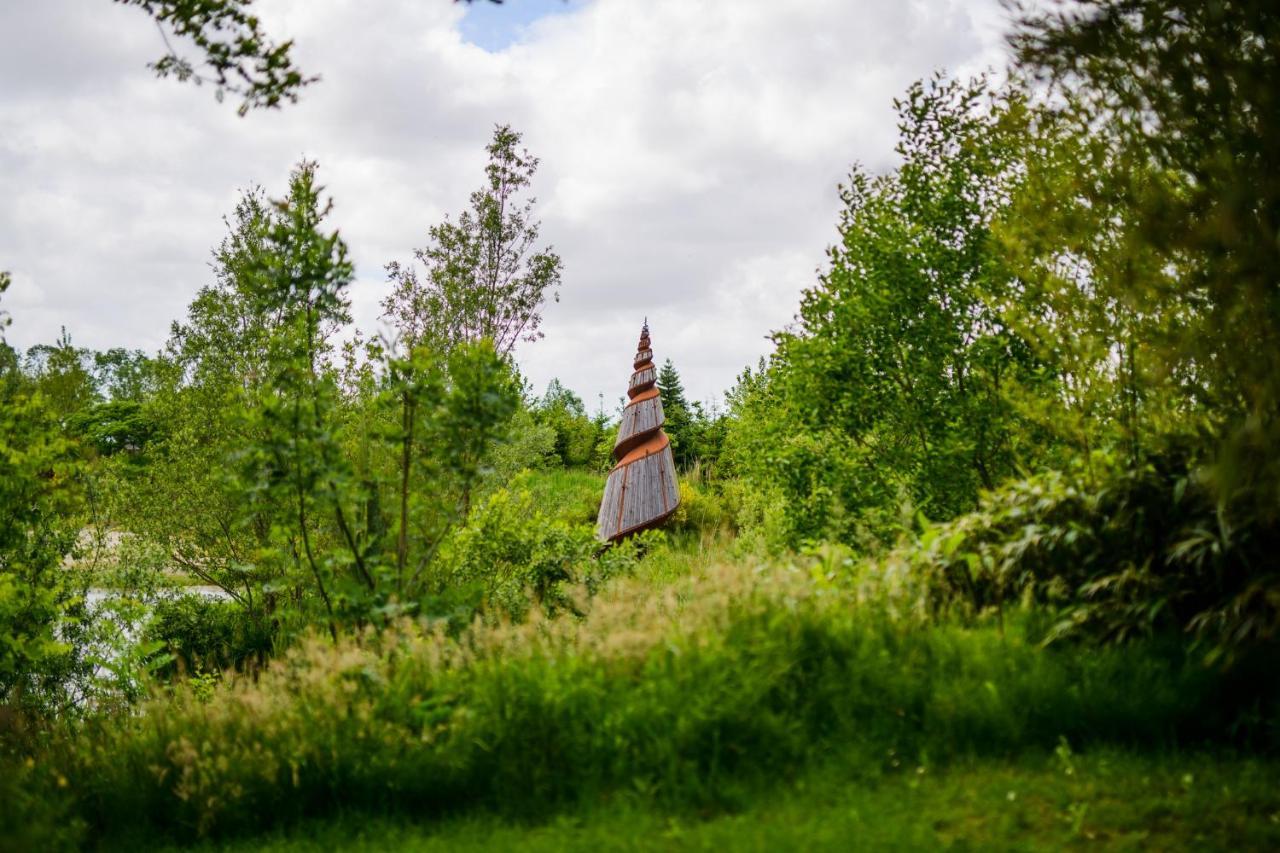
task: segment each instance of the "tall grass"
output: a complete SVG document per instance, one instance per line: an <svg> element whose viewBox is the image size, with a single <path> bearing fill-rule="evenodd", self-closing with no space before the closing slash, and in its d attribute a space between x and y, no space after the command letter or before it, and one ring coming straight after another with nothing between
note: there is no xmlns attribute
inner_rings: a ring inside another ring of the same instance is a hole
<svg viewBox="0 0 1280 853"><path fill-rule="evenodd" d="M550 517L571 524L591 524L594 528L606 477L603 473L580 468L551 467L543 469L531 469L523 471L510 482L497 482L490 484L491 488L507 488L513 490L527 490L535 500L537 506Z"/></svg>
<svg viewBox="0 0 1280 853"><path fill-rule="evenodd" d="M424 625L405 623L398 631L332 643L318 637L303 643L252 681L229 682L210 694L183 691L155 698L136 715L104 721L56 744L42 760L73 784L61 790L69 809L96 833L146 832L181 837L244 831L340 809L425 812L480 806L527 815L626 789L683 809L721 806L744 786L788 776L834 749L861 756L869 769L891 760L935 763L961 756L1002 756L1061 743L1169 747L1222 738L1236 722L1243 688L1186 656L1180 645L1152 641L1121 648L1037 647L1035 613L1006 618L1004 628L921 623L813 567L742 565L695 575L661 590L639 582L621 583L594 600L585 619L533 617L523 625L476 626L457 639Z"/></svg>

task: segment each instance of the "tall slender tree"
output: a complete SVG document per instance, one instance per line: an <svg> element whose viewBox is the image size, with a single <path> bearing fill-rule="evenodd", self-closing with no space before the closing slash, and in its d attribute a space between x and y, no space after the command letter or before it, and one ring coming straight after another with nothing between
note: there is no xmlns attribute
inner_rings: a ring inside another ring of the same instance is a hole
<svg viewBox="0 0 1280 853"><path fill-rule="evenodd" d="M540 224L534 217L535 198L525 196L540 161L520 146L521 134L504 125L497 127L488 148L485 186L471 194L469 207L454 221L447 220L429 229L429 245L414 252L425 269L421 277L415 268L394 262L387 265L394 291L383 301L384 315L394 323L407 350L422 343L446 351L463 342L491 341L498 353L506 356L519 341L540 339L541 309L548 294L557 301L562 267L560 258L550 246L538 247Z"/></svg>

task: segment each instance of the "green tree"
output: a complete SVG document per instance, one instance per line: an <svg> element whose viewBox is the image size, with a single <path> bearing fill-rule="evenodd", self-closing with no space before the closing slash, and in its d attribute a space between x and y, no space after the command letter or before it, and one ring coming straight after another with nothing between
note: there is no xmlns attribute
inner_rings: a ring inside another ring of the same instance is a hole
<svg viewBox="0 0 1280 853"><path fill-rule="evenodd" d="M852 540L892 536L903 501L933 517L948 517L975 507L980 489L993 487L1025 462L1024 425L1008 400L1010 389L1036 374L1034 355L1002 318L999 309L1013 282L990 231L1024 170L1025 108L1017 96L993 96L984 80L962 83L939 78L913 85L896 105L900 120L899 169L877 178L856 167L841 191L840 242L829 251L830 264L817 286L805 291L795 329L774 335L777 348L765 390L745 395L737 404L744 433L736 443L736 462L749 476L769 482L789 500L792 540L833 535Z"/></svg>
<svg viewBox="0 0 1280 853"><path fill-rule="evenodd" d="M113 348L104 352L96 352L92 355L94 380L98 391L113 401L124 401L141 402L155 391L158 367L155 360L140 350L127 350L123 348Z"/></svg>
<svg viewBox="0 0 1280 853"><path fill-rule="evenodd" d="M353 510L360 486L340 448L335 431L339 392L333 374L323 368L328 336L350 320L346 291L354 272L339 234L321 230L333 204L322 199L315 163L303 162L292 173L288 197L279 202L259 233L244 278L249 303L256 314L274 319L266 344L267 375L253 393L248 414L256 443L248 447L246 472L250 514L271 518L271 548L261 553L262 560L290 565L295 575L310 576L333 635L345 605L362 615L365 594L374 592L377 585L368 557L370 543L358 541ZM337 547L323 548L320 536L331 523Z"/></svg>
<svg viewBox="0 0 1280 853"><path fill-rule="evenodd" d="M99 401L100 396L91 367L93 355L87 350L74 346L64 326L55 345L39 344L28 349L25 360L25 369L53 411L64 421Z"/></svg>
<svg viewBox="0 0 1280 853"><path fill-rule="evenodd" d="M70 640L83 613L83 585L61 565L74 546L77 528L73 520L78 501L77 469L70 444L64 439L57 414L48 407L39 388L11 374L0 381L0 703L20 712L48 713L68 705L66 689L70 680L84 673L84 660ZM9 285L9 275L0 272L0 297ZM0 311L0 344L9 319Z"/></svg>
<svg viewBox="0 0 1280 853"><path fill-rule="evenodd" d="M1077 164L1070 191L1091 204L1098 200L1127 210L1115 237L1134 257L1151 259L1132 269L1116 269L1094 279L1100 293L1140 312L1166 319L1166 334L1151 342L1167 362L1186 408L1212 412L1218 422L1206 452L1217 457L1216 472L1226 499L1238 489L1256 494L1250 510L1275 519L1280 511L1280 357L1280 241L1280 172L1273 164L1280 136L1274 80L1280 65L1280 12L1263 0L1224 0L1208 3L1179 0L1089 0L1023 10L1012 39L1022 71L1051 85L1050 108L1106 152L1101 170L1094 158Z"/></svg>
<svg viewBox="0 0 1280 853"><path fill-rule="evenodd" d="M1194 369L1166 358L1165 345L1183 322L1192 322L1187 304L1172 312L1126 298L1115 282L1140 278L1163 289L1176 286L1177 272L1157 254L1129 238L1136 213L1125 200L1121 183L1111 180L1114 155L1105 139L1080 134L1054 114L1038 110L1030 129L1025 174L1016 193L994 228L1004 261L1017 277L1001 307L1001 316L1032 348L1043 370L1037 393L1017 398L1020 414L1034 423L1052 449L1050 462L1061 470L1101 452L1134 469L1161 452L1176 437L1181 443L1214 419L1206 410L1188 405L1198 379Z"/></svg>
<svg viewBox="0 0 1280 853"><path fill-rule="evenodd" d="M675 459L679 466L685 467L692 463L696 455L696 426L693 412L686 397L680 377L671 359L667 358L658 372L656 383L660 393L665 420L663 429L670 438Z"/></svg>
<svg viewBox="0 0 1280 853"><path fill-rule="evenodd" d="M1077 377L1094 367L1099 379L1080 386L1077 396L1123 427L1125 469L1108 491L1139 481L1147 488L1134 502L1140 515L1161 520L1140 564L1101 567L1079 595L1083 605L1122 614L1139 623L1152 612L1171 613L1178 627L1199 632L1222 653L1275 639L1280 625L1280 582L1269 557L1280 530L1280 247L1280 173L1273 161L1280 134L1273 80L1280 66L1280 12L1261 0L1226 0L1210 3L1144 0L1088 0L1022 8L1012 39L1020 69L1044 94L1046 119L1075 137L1059 159L1032 159L1028 196L1018 204L1025 221L1004 228L1007 244L1028 287L1030 338L1056 337L1057 364L1066 360Z"/></svg>
<svg viewBox="0 0 1280 853"><path fill-rule="evenodd" d="M383 303L385 315L394 323L407 349L423 343L445 351L463 342L490 340L500 355L509 354L518 341L540 339L541 307L548 293L557 300L562 267L560 258L550 247L538 248L540 223L534 218L535 198L521 199L530 185L539 161L520 146L521 135L505 125L497 127L487 148L486 185L470 195L470 207L453 222L448 220L429 229L429 246L414 253L426 270L421 278L416 269L393 262L386 266L395 287Z"/></svg>
<svg viewBox="0 0 1280 853"><path fill-rule="evenodd" d="M167 348L168 356L182 372L182 378L194 385L222 389L254 390L264 381L268 368L269 340L281 317L265 311L252 292L252 279L258 259L267 251L266 236L272 209L261 187L253 187L242 194L231 217L224 219L228 233L213 253L214 284L201 289L189 307L187 322L173 324Z"/></svg>
<svg viewBox="0 0 1280 853"><path fill-rule="evenodd" d="M544 395L534 403L533 410L537 422L553 428L555 435L555 451L562 464L568 466L585 466L591 462L599 436L600 430L594 421L587 416L584 403L579 396L565 386L557 379L551 379Z"/></svg>
<svg viewBox="0 0 1280 853"><path fill-rule="evenodd" d="M507 361L498 356L489 341L461 344L442 357L420 346L406 359L390 358L385 400L402 411L401 429L390 436L400 451L398 529L393 587L387 585L404 607L417 607L428 593L438 593L448 580L437 575L435 562L442 545L470 515L473 495L487 471L495 445L507 434L520 402L519 384Z"/></svg>

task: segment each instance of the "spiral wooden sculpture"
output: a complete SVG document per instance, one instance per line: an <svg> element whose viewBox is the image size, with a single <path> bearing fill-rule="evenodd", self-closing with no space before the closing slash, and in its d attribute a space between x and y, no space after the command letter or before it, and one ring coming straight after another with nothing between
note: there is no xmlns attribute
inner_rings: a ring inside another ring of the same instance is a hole
<svg viewBox="0 0 1280 853"><path fill-rule="evenodd" d="M598 517L597 533L600 539L614 543L633 533L658 526L674 513L679 503L679 492L670 440L662 430L664 415L656 379L647 321L643 326L628 390L629 401L624 409L613 453L616 463L608 475Z"/></svg>

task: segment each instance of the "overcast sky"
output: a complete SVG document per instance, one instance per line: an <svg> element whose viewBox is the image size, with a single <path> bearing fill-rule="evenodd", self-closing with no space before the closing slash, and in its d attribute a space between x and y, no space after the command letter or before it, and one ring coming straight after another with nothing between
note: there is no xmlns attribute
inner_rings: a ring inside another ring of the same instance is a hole
<svg viewBox="0 0 1280 853"><path fill-rule="evenodd" d="M15 284L3 302L14 321L6 336L17 347L53 340L64 325L79 346L158 349L198 288L212 281L208 261L241 189L257 182L279 197L294 162L313 158L336 205L331 221L345 235L358 268L351 294L357 325L376 334L388 260L409 261L430 225L459 210L483 178L484 149L495 123L511 123L543 163L534 183L545 239L565 262L561 302L545 307L545 339L516 350L521 367L539 391L557 376L595 409L599 392L610 410L625 389L640 322L649 316L656 359L673 358L694 399L718 398L742 368L770 350L767 334L788 324L835 235L837 184L855 161L879 171L892 167L895 123L891 102L912 81L941 68L960 75L1003 66L1003 14L996 0L522 0L470 7L445 0L259 0L255 5L273 36L295 38L298 64L323 78L294 106L239 118L233 102L217 104L211 90L155 79L145 66L163 52L161 40L148 16L105 0L0 1L0 268L12 271Z"/></svg>

